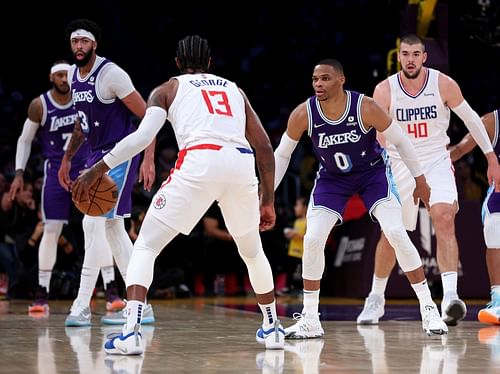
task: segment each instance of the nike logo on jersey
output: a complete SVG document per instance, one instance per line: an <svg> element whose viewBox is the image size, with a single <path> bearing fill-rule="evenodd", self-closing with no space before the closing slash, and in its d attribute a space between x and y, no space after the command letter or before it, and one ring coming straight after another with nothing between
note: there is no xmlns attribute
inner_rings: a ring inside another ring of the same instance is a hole
<svg viewBox="0 0 500 374"><path fill-rule="evenodd" d="M318 128L323 126L326 124L324 123L320 124L314 124L313 126L314 128Z"/></svg>
<svg viewBox="0 0 500 374"><path fill-rule="evenodd" d="M48 110L47 113L50 114L56 111L56 109L51 109L53 110Z"/></svg>
<svg viewBox="0 0 500 374"><path fill-rule="evenodd" d="M373 166L377 164L381 159L382 158L378 158L377 160L370 162L370 166Z"/></svg>

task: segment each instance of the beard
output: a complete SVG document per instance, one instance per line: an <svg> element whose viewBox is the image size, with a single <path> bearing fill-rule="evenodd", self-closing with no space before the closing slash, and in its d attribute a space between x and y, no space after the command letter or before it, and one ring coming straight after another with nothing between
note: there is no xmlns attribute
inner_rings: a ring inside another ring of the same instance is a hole
<svg viewBox="0 0 500 374"><path fill-rule="evenodd" d="M58 86L54 84L53 83L53 87L56 92L63 95L67 94L69 91L69 85L67 84L63 84L65 85Z"/></svg>
<svg viewBox="0 0 500 374"><path fill-rule="evenodd" d="M85 66L91 59L92 58L93 50L90 51L84 54L84 58L80 60L79 61L76 57L76 54L73 55L73 58L75 62L76 66L81 67Z"/></svg>
<svg viewBox="0 0 500 374"><path fill-rule="evenodd" d="M410 73L404 69L403 68L403 73L407 79L411 79L411 80L415 79L419 76L422 69L421 67L417 69L416 68L413 74Z"/></svg>

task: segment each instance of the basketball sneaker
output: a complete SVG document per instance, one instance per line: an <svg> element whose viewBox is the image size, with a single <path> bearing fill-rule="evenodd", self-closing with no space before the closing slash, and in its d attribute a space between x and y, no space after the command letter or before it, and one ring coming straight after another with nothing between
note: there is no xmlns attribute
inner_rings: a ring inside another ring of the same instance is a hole
<svg viewBox="0 0 500 374"><path fill-rule="evenodd" d="M34 302L30 305L28 309L29 313L45 313L45 314L49 312L48 295L47 289L46 288L39 285L38 286L35 294L35 298Z"/></svg>
<svg viewBox="0 0 500 374"><path fill-rule="evenodd" d="M293 319L297 322L293 325L285 329L285 339L303 339L320 338L324 335L324 331L321 325L319 318L319 314L312 316L306 315L306 313L293 313Z"/></svg>
<svg viewBox="0 0 500 374"><path fill-rule="evenodd" d="M125 324L127 320L126 314L126 310L125 306L122 310L115 312L105 316L101 317L101 323L109 325L121 325ZM141 324L151 324L155 322L154 312L151 304L146 304L143 313Z"/></svg>
<svg viewBox="0 0 500 374"><path fill-rule="evenodd" d="M375 325L379 323L379 319L384 315L384 309L385 301L384 297L376 294L370 294L365 300L364 306L362 311L357 318L357 325Z"/></svg>
<svg viewBox="0 0 500 374"><path fill-rule="evenodd" d="M422 318L422 326L424 330L428 336L437 335L442 335L448 333L448 328L445 322L441 318L438 312L437 307L433 302L433 304L421 306L420 310Z"/></svg>
<svg viewBox="0 0 500 374"><path fill-rule="evenodd" d="M486 308L481 309L478 314L478 320L483 323L500 325L500 293L495 292L491 291L491 301L487 304Z"/></svg>
<svg viewBox="0 0 500 374"><path fill-rule="evenodd" d="M84 305L80 300L76 299L72 305L70 314L67 317L65 321L65 326L72 327L91 326L91 313L89 305Z"/></svg>
<svg viewBox="0 0 500 374"><path fill-rule="evenodd" d="M445 323L449 326L456 326L459 321L465 318L467 313L467 309L465 303L461 300L460 300L456 294L450 294L448 293L444 295L441 305L442 318Z"/></svg>
<svg viewBox="0 0 500 374"><path fill-rule="evenodd" d="M141 325L136 323L132 331L123 332L119 334L113 334L109 336L104 346L105 352L109 354L134 355L141 355L144 351L144 347L142 341L142 336L140 330ZM124 326L124 330L127 328Z"/></svg>
<svg viewBox="0 0 500 374"><path fill-rule="evenodd" d="M119 297L118 293L118 289L115 281L110 281L106 286L105 296L106 300L106 311L111 312L121 311L125 307L126 303Z"/></svg>
<svg viewBox="0 0 500 374"><path fill-rule="evenodd" d="M284 335L285 333L282 325L281 324L280 320L275 320L273 326L267 330L262 327L257 330L256 335L256 341L261 344L265 344L266 349L284 349L284 339L285 339Z"/></svg>

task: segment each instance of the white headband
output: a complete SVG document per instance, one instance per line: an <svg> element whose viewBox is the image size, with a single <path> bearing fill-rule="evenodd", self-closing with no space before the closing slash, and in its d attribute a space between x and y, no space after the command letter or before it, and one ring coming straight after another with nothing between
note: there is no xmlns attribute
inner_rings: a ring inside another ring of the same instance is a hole
<svg viewBox="0 0 500 374"><path fill-rule="evenodd" d="M51 67L50 73L53 74L60 71L69 71L70 67L70 65L66 63L58 63Z"/></svg>
<svg viewBox="0 0 500 374"><path fill-rule="evenodd" d="M76 38L87 38L95 42L96 40L94 35L90 32L86 30L82 29L78 29L71 33L70 40Z"/></svg>

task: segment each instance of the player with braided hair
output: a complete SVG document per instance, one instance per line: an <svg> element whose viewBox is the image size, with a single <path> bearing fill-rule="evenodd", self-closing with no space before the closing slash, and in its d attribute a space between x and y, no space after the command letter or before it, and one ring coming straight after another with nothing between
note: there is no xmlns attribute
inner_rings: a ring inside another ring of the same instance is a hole
<svg viewBox="0 0 500 374"><path fill-rule="evenodd" d="M210 50L206 40L194 34L179 41L176 62L181 73L153 90L148 100L146 114L138 129L121 141L99 162L78 177L73 188L73 197L77 199L88 194L89 189L102 174L129 159L146 147L168 119L173 128L180 151L176 166L157 192L146 215L133 251L127 273L127 321L120 336L107 340L104 351L113 354L141 354L144 350L140 330L146 295L152 281L154 261L164 247L180 233L188 234L215 200L219 203L228 230L234 239L240 255L248 268L249 275L263 318L262 327L257 330L256 340L268 349L284 349L284 331L277 317L272 270L262 248L259 230L269 230L275 225L274 196L274 158L270 140L244 92L234 83L222 77L208 73L210 62ZM254 168L255 160L259 172L260 182Z"/></svg>

